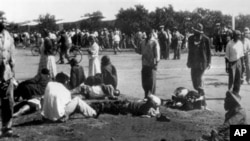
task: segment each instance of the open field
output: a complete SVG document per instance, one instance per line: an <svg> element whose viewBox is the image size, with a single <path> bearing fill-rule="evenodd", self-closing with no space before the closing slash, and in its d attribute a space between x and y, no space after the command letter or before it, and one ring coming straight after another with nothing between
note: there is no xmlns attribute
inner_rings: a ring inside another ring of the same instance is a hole
<svg viewBox="0 0 250 141"><path fill-rule="evenodd" d="M169 109L161 107L163 113L165 113L171 118L171 122L159 122L154 119L148 119L138 117L124 116L100 115L99 119L84 119L79 115L75 115L72 119L65 123L43 123L38 113L18 118L14 120L14 131L20 135L20 138L14 139L12 140L52 140L50 141L61 140L106 141L135 141L159 141L163 138L170 141L190 139L191 138L197 138L208 133L213 128L223 123L225 110L224 112L223 105L224 101L220 100L207 100L208 107L213 111L204 111L196 110L187 112ZM139 98L144 98L143 90L141 86L141 56L131 52L125 52L117 55L113 55L113 52L103 52L102 55L106 54L110 55L111 60L118 70L118 88L126 97ZM190 71L186 66L186 62L187 54L182 54L181 60L162 60L159 64L157 75L157 88L156 95L165 99L170 98L175 88L182 86L192 89L192 84L190 76ZM206 96L209 98L224 98L227 87L228 76L225 72L224 63L224 57L213 56L211 69L207 71L204 78L205 84ZM32 56L29 49L17 49L16 54L16 78L21 81L33 77L37 71L39 56ZM250 90L250 85L243 84L241 90L242 102L249 116L250 106L249 102L250 98L249 92ZM67 64L57 66L58 72L64 72L69 73L71 67ZM88 59L85 54L81 63L84 67L86 76L88 73ZM9 140L7 137L2 140ZM250 120L248 116L248 123Z"/></svg>

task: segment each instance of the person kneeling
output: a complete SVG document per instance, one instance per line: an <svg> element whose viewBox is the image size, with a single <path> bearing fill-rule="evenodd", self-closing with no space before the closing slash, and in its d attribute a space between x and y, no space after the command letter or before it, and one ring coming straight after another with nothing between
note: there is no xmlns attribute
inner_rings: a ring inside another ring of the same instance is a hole
<svg viewBox="0 0 250 141"><path fill-rule="evenodd" d="M51 121L64 122L69 119L70 116L75 113L80 113L85 117L96 117L97 115L96 111L92 108L84 101L81 98L77 97L71 98L71 94L70 91L63 85L67 85L69 78L66 74L62 73L59 73L56 77L56 82L49 82L46 88L44 98L43 108L41 113L44 118L49 120Z"/></svg>

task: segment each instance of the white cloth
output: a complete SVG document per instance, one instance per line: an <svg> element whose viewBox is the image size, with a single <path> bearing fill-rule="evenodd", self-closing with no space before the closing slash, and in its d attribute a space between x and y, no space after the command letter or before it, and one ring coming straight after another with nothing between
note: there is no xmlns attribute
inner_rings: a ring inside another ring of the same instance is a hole
<svg viewBox="0 0 250 141"><path fill-rule="evenodd" d="M67 104L71 101L71 94L69 90L67 89L61 84L57 82L49 82L45 90L44 100L43 107L41 114L46 118L50 120L55 121L65 115L65 108Z"/></svg>
<svg viewBox="0 0 250 141"><path fill-rule="evenodd" d="M113 38L114 42L120 42L120 36L117 34L115 34Z"/></svg>
<svg viewBox="0 0 250 141"><path fill-rule="evenodd" d="M232 39L231 42L230 40L228 44L227 44L225 57L230 61L228 62L233 62L238 60L239 59L244 56L244 47L241 41L234 42Z"/></svg>
<svg viewBox="0 0 250 141"><path fill-rule="evenodd" d="M99 58L99 47L97 43L94 43L89 49L91 53L89 56L89 76L93 76L97 73L101 73L101 68Z"/></svg>
<svg viewBox="0 0 250 141"><path fill-rule="evenodd" d="M248 55L250 52L250 40L248 38L244 38L244 44L243 42L244 47L244 51L245 55Z"/></svg>

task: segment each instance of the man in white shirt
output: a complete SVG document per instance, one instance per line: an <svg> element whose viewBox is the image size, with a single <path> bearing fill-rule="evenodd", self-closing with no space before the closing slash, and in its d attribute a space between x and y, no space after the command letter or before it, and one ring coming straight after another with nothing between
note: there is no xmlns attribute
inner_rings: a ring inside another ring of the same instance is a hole
<svg viewBox="0 0 250 141"><path fill-rule="evenodd" d="M233 39L227 44L225 57L226 61L226 73L227 71L229 75L229 79L228 88L229 90L236 94L239 94L240 89L242 72L243 72L242 69L244 70L244 47L240 39L241 37L241 32L238 30L237 30L233 32Z"/></svg>
<svg viewBox="0 0 250 141"><path fill-rule="evenodd" d="M97 115L96 111L88 105L88 104L84 101L80 99L82 98L76 97L72 99L70 91L62 84L61 83L67 84L69 80L69 78L65 79L63 83L57 76L56 78L57 82L49 82L45 90L45 92L43 104L43 108L41 113L44 118L53 121L62 121L62 122L66 121L69 117L71 115L75 113L80 113L85 117L96 117Z"/></svg>
<svg viewBox="0 0 250 141"><path fill-rule="evenodd" d="M244 36L243 40L244 50L245 59L246 71L246 81L249 85L250 83L250 41L248 37L248 36L250 33L250 31L246 30L245 32L244 30Z"/></svg>

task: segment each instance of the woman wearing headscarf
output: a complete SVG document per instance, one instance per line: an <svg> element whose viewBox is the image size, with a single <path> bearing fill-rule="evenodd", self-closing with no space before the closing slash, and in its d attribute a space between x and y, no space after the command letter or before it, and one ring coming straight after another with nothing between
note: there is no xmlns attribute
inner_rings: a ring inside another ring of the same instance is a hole
<svg viewBox="0 0 250 141"><path fill-rule="evenodd" d="M117 76L117 72L115 66L111 63L110 58L110 57L105 55L105 56L102 57L101 62L101 69L102 73L103 83L107 85L109 84L113 86L116 90L117 86L118 79Z"/></svg>
<svg viewBox="0 0 250 141"><path fill-rule="evenodd" d="M88 40L90 45L90 46L88 50L89 56L89 76L95 76L95 74L100 73L101 73L100 65L99 56L99 46L96 42L94 37L93 36L89 36Z"/></svg>
<svg viewBox="0 0 250 141"><path fill-rule="evenodd" d="M55 58L53 54L53 45L51 39L49 37L49 32L46 30L45 29L43 33L44 39L44 40L40 48L41 54L40 61L38 69L38 74L42 72L40 71L45 68L47 68L49 71L51 78L54 79L56 75L57 71L56 65Z"/></svg>

